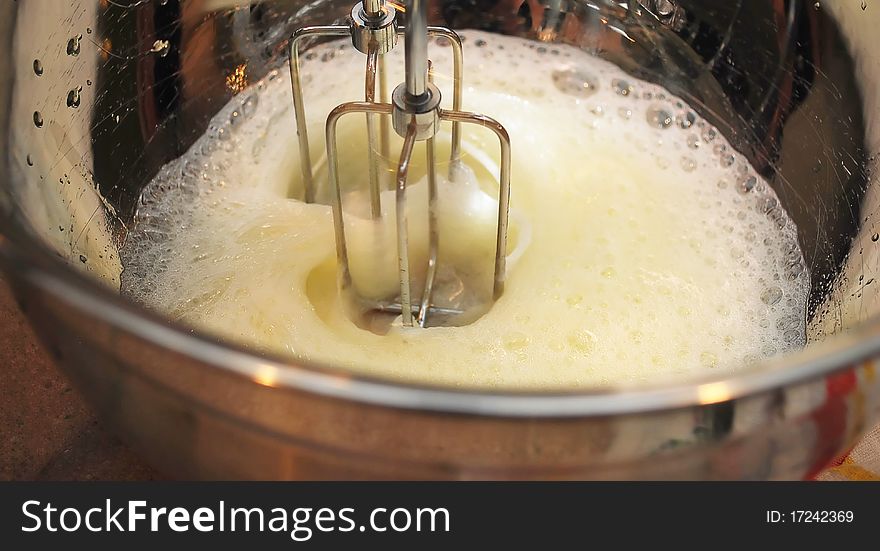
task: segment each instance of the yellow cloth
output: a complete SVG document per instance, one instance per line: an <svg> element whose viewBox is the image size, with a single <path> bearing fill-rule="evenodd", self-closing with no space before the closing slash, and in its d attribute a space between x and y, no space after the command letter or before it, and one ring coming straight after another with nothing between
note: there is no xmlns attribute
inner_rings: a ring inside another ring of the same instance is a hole
<svg viewBox="0 0 880 551"><path fill-rule="evenodd" d="M867 480L880 481L880 425L877 425L863 438L841 462L827 469L818 476L818 480L829 481L841 481L852 480L863 481Z"/></svg>

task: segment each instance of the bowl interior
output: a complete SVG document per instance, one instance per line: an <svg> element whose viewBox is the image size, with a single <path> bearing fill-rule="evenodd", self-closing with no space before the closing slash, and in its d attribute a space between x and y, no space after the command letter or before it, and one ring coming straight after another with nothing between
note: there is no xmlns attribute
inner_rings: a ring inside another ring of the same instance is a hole
<svg viewBox="0 0 880 551"><path fill-rule="evenodd" d="M439 0L431 3L430 23L458 29L474 29L575 46L614 63L638 78L657 83L686 100L733 144L770 183L796 225L811 280L807 342L814 343L870 320L879 308L874 280L879 265L876 223L877 195L871 153L877 132L862 106L874 105L872 65L866 60L873 11L845 5L814 8L810 2L734 2L676 1L672 12L649 0L637 11L615 1L553 0L508 1ZM351 0L292 1L166 0L130 3L22 1L8 7L14 77L1 84L9 99L6 166L0 185L0 202L5 212L4 230L13 239L32 244L113 291L118 290L122 266L119 253L137 209L141 192L163 165L183 154L206 130L213 115L250 84L277 73L286 63L290 35L300 26L345 21Z"/></svg>

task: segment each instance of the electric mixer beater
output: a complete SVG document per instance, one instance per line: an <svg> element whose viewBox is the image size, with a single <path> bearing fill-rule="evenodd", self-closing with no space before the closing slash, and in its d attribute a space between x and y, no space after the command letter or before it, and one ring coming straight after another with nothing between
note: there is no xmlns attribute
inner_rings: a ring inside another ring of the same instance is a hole
<svg viewBox="0 0 880 551"><path fill-rule="evenodd" d="M429 315L436 316L435 324L452 325L466 313L456 305L435 304L434 293L440 246L438 219L438 195L435 160L435 137L442 122L452 122L450 165L450 181L461 163L461 123L472 123L489 129L500 139L499 185L492 300L497 300L503 292L506 266L510 177L510 139L504 126L488 116L461 111L463 57L460 37L449 28L427 26L426 0L411 0L405 9L408 13L408 23L404 29L397 22L397 9L383 0L364 0L352 7L349 25L310 26L297 29L290 43L290 68L305 202L315 202L316 193L310 153L299 63L299 50L305 38L350 36L354 47L367 56L364 100L340 104L331 111L326 122L326 148L333 207L339 283L342 293L353 288L338 170L337 124L344 115L358 113L366 114L369 167L370 213L374 221L382 216L379 158L389 158L389 138L388 121L403 141L395 182L395 218L399 283L399 296L384 300L358 298L361 307L373 311L400 315L404 326L426 326ZM415 141L426 141L428 204L428 255L421 299L414 304L410 271L410 250L407 221L407 182ZM441 109L441 93L430 77L431 64L428 58L428 35L447 38L453 47L453 110ZM387 95L384 55L395 47L400 33L405 37L405 82L395 87L389 103ZM377 135L376 117L383 117ZM380 98L376 102L377 74Z"/></svg>

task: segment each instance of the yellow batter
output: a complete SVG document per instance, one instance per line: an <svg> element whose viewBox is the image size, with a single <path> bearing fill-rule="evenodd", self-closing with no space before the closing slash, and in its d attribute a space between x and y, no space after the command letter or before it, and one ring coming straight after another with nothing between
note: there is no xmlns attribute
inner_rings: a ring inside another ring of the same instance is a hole
<svg viewBox="0 0 880 551"><path fill-rule="evenodd" d="M475 32L465 32L465 109L494 117L508 128L513 148L511 259L505 293L483 317L468 326L419 329L393 327L385 336L357 327L344 312L337 292L332 214L329 205L302 203L295 132L287 73L274 75L239 96L217 116L208 132L184 157L168 165L145 192L137 223L124 249L123 292L174 319L257 349L280 352L370 375L424 383L483 388L575 388L645 380L664 375L735 369L750 361L802 345L808 280L793 226L766 185L716 131L665 90L627 76L616 67L577 50ZM486 130L465 127L466 162L474 174L455 183L442 181L445 251L491 283L498 147L495 137ZM396 250L375 261L376 224L358 216L358 190L366 190L363 117L356 115L341 124L341 173L351 211L348 230L360 290L380 294L396 286ZM321 46L303 65L313 155L319 181L326 181L322 129L327 112L336 104L362 98L363 55L340 43ZM445 100L451 97L449 48L432 43L430 53ZM423 219L423 162L413 168L410 219ZM438 154L441 176L447 171L448 135L442 134ZM388 67L402 68L402 48L390 53ZM412 227L417 260L424 228ZM386 211L393 214L393 196L385 196ZM320 194L326 204L329 197L325 183ZM391 83L403 77L392 71Z"/></svg>

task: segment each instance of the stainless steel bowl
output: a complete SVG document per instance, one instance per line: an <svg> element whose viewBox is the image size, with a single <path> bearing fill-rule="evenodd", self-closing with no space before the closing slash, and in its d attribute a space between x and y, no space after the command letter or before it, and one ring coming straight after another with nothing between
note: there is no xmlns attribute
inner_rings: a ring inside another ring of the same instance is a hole
<svg viewBox="0 0 880 551"><path fill-rule="evenodd" d="M880 418L880 385L874 361L880 355L878 193L872 158L880 140L877 39L880 7L842 0L641 1L645 8L633 11L611 0L434 0L431 22L576 45L689 99L766 177L797 224L812 282L807 349L723 376L687 382L568 393L489 393L422 387L356 377L336 368L259 355L167 321L118 296L118 279L98 276L116 261L141 190L163 164L183 153L206 128L209 120L242 86L284 66L287 40L297 26L343 19L353 0L279 1L190 0L88 1L22 0L0 4L0 176L0 260L23 307L49 350L110 426L161 470L183 478L804 478L816 473Z"/></svg>

